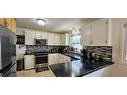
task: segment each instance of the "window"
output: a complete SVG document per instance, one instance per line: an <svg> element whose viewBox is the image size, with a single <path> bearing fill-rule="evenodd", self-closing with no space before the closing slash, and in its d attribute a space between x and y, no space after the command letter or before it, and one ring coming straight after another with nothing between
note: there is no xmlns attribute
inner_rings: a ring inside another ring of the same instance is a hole
<svg viewBox="0 0 127 95"><path fill-rule="evenodd" d="M80 33L75 33L73 32L70 38L71 43L70 41L72 47L74 47L77 53L80 53L80 51L82 48L81 44L80 43L81 36Z"/></svg>

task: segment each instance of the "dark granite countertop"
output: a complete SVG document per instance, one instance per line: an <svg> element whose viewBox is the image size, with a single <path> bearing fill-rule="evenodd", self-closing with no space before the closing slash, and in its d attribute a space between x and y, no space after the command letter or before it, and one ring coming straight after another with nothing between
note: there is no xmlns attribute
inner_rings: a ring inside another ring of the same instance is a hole
<svg viewBox="0 0 127 95"><path fill-rule="evenodd" d="M103 68L108 66L114 64L113 62L100 62L98 61L97 63L97 61L93 63L89 63L86 61L81 61L82 59L80 55L74 54L60 53L61 54L71 57L71 59L74 61L63 63L53 64L49 66L57 78L58 77L74 77L72 76L76 77L80 77L88 74ZM51 54L53 53L49 53L47 54ZM30 54L25 54L28 55Z"/></svg>
<svg viewBox="0 0 127 95"><path fill-rule="evenodd" d="M53 72L56 76L57 77L78 77L83 76L87 74L91 73L100 69L108 66L113 64L113 62L95 62L90 64L89 65L87 61L82 62L81 60L76 60L78 61L65 62L67 63L54 64L50 65L50 67Z"/></svg>
<svg viewBox="0 0 127 95"><path fill-rule="evenodd" d="M70 54L64 53L62 54L70 57L73 59L80 60L81 60L81 56L77 54Z"/></svg>
<svg viewBox="0 0 127 95"><path fill-rule="evenodd" d="M76 54L71 54L63 53L59 53L70 57L73 59L80 60L81 58L81 56ZM26 53L23 55L35 55L37 53ZM55 54L53 53L47 52L49 53L46 54Z"/></svg>

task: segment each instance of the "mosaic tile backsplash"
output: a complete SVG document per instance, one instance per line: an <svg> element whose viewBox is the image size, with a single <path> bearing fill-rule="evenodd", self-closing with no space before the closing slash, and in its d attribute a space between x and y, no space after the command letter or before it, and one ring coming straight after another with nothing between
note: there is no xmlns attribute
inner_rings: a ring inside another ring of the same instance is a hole
<svg viewBox="0 0 127 95"><path fill-rule="evenodd" d="M96 54L97 55L102 57L103 58L110 58L111 60L109 61L112 61L112 46L84 46L83 48L89 52L95 52Z"/></svg>
<svg viewBox="0 0 127 95"><path fill-rule="evenodd" d="M58 46L44 45L46 46L38 45L27 45L26 48L26 54L34 54L38 52L42 52L51 53L69 53L73 51L73 48L68 46Z"/></svg>

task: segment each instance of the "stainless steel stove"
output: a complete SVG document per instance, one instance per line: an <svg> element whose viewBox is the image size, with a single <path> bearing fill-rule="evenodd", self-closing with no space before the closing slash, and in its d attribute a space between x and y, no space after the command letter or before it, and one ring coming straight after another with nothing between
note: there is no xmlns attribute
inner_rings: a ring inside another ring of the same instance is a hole
<svg viewBox="0 0 127 95"><path fill-rule="evenodd" d="M48 67L48 53L40 52L36 52L38 53L35 53L36 66L36 70L37 72L45 70L49 70L47 69Z"/></svg>

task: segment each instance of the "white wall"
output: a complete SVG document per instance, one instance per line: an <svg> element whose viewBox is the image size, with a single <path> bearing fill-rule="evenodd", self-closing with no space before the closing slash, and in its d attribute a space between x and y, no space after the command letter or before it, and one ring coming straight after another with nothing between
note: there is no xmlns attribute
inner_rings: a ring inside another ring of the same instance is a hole
<svg viewBox="0 0 127 95"><path fill-rule="evenodd" d="M89 74L84 76L85 77L127 77L127 64L115 64L111 65L101 69Z"/></svg>
<svg viewBox="0 0 127 95"><path fill-rule="evenodd" d="M127 24L127 19L122 18L118 19L119 18L113 18L112 20L111 18L112 27L111 32L112 30L112 39L113 53L113 61L116 63L120 63L121 64L122 63L121 59L122 55L122 40L123 26L126 22Z"/></svg>
<svg viewBox="0 0 127 95"><path fill-rule="evenodd" d="M114 64L111 68L111 76L114 77L127 77L127 64Z"/></svg>
<svg viewBox="0 0 127 95"><path fill-rule="evenodd" d="M85 77L111 77L112 76L111 69L112 71L111 67L113 66L109 66L107 67L106 67L91 73L84 76Z"/></svg>

